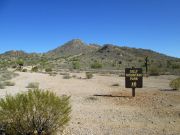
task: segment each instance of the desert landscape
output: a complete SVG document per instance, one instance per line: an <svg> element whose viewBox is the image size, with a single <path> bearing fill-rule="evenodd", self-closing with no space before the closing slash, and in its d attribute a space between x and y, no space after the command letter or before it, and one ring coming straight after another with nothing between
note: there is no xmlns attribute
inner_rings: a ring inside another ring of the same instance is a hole
<svg viewBox="0 0 180 135"><path fill-rule="evenodd" d="M178 135L180 132L180 82L180 59L175 57L171 57L151 50L117 46L110 44L101 45L93 44L87 44L79 39L73 39L54 49L45 53L27 53L23 51L17 51L13 50L0 54L0 95L1 99L0 104L2 108L0 112L2 116L0 126L3 131L7 130L7 135L16 134L17 129L21 130L21 134L37 134L42 135L44 131L46 135L52 134L77 135L128 135L132 134L143 135ZM35 94L36 99L27 100L31 98L23 99L16 94L28 94L34 90L34 95L37 91L42 92L42 96L40 99ZM136 79L138 74L138 80L143 77L142 86L138 86L140 82L130 80L130 88L125 85L125 78L127 78L126 68L129 68L129 79ZM12 115L9 120L7 118L11 113L6 117L7 107L8 104L10 112L17 112L17 118ZM135 97L133 97L132 89L132 82L138 84L136 89ZM43 95L43 91L47 91L55 93L54 97ZM19 104L27 105L25 114L21 114L24 109ZM7 99L8 95L14 96L18 99L8 102L15 97ZM56 107L56 98L62 99ZM63 97L71 97L67 100L63 101ZM8 122L14 131L9 130ZM38 108L45 107L37 113ZM42 106L33 109L37 105ZM56 122L56 116L60 121ZM136 68L141 71L136 72ZM22 119L20 115L24 115ZM52 104L47 105L47 102ZM44 123L48 124L45 127ZM19 129L20 126L24 127ZM16 104L13 102L19 102ZM24 102L24 100L29 102ZM65 106L60 105L65 104ZM60 113L55 113L57 111Z"/></svg>
<svg viewBox="0 0 180 135"><path fill-rule="evenodd" d="M15 72L19 75L11 80L15 85L0 90L0 94L1 98L8 94L14 95L20 92L26 92L30 88L26 88L30 82L34 82L39 83L39 89L49 90L55 92L59 96L66 95L71 96L70 102L72 106L71 119L68 125L62 134L69 135L131 135L129 134L145 135L143 134L150 135L155 134L162 135L178 135L180 132L180 91L172 90L169 86L169 82L178 77L173 75L167 75L144 77L144 84L143 88L136 89L136 97L132 97L131 89L125 89L125 77L121 77L117 74L93 74L93 78L89 79L86 78L85 72L71 72L66 70L61 72L54 76L48 74L42 73L20 72ZM64 78L63 75L69 73L70 78Z"/></svg>
<svg viewBox="0 0 180 135"><path fill-rule="evenodd" d="M180 135L180 0L0 0L0 135Z"/></svg>

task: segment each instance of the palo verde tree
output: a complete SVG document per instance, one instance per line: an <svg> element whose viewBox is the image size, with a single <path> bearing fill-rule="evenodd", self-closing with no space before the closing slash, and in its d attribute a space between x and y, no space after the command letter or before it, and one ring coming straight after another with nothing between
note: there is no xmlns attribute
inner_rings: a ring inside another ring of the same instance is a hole
<svg viewBox="0 0 180 135"><path fill-rule="evenodd" d="M22 68L24 65L24 61L22 59L18 59L16 63L17 63L20 69L22 69Z"/></svg>
<svg viewBox="0 0 180 135"><path fill-rule="evenodd" d="M57 132L62 133L63 130L66 124L69 122L70 118L71 107L69 103L69 98L71 97L64 96L60 97L55 95L55 93L49 91L45 91L38 89L33 89L31 90L30 90L26 93L17 94L16 96L7 96L3 99L0 100L0 124L4 125L4 127L6 134L11 135L36 135L34 134L41 135L53 135L57 133Z"/></svg>

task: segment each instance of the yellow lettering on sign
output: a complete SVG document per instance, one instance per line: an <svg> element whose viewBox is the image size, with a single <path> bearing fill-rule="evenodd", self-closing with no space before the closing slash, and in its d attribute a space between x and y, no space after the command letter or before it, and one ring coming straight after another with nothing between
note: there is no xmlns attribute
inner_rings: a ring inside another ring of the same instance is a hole
<svg viewBox="0 0 180 135"><path fill-rule="evenodd" d="M136 77L130 77L130 80L133 81L138 81L138 78Z"/></svg>
<svg viewBox="0 0 180 135"><path fill-rule="evenodd" d="M130 73L137 73L139 71L137 70L130 70Z"/></svg>
<svg viewBox="0 0 180 135"><path fill-rule="evenodd" d="M134 74L126 74L126 77L142 77L144 75L140 74L136 74L132 73Z"/></svg>

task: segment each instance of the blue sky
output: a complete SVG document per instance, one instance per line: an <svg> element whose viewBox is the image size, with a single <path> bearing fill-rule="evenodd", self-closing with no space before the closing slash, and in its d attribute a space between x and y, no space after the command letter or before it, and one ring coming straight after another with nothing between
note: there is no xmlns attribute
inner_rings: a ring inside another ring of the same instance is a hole
<svg viewBox="0 0 180 135"><path fill-rule="evenodd" d="M72 39L78 38L81 39L87 43L96 43L100 44L111 43L116 45L140 48L151 49L171 56L180 57L180 0L0 0L0 53L10 50L23 50L27 52L45 52L53 49Z"/></svg>

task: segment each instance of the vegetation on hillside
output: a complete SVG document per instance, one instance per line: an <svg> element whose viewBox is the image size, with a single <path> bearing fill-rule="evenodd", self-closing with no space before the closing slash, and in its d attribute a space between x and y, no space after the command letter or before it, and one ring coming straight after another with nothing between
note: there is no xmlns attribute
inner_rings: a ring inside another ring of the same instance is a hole
<svg viewBox="0 0 180 135"><path fill-rule="evenodd" d="M58 70L63 68L66 69L73 69L77 70L90 69L98 69L119 70L123 70L127 67L142 67L145 71L145 58L148 57L148 64L154 68L148 70L150 74L154 74L156 68L159 74L180 74L180 59L178 58L170 57L163 54L158 53L151 50L131 48L125 47L121 47L109 44L102 46L91 44L88 45L78 39L67 42L67 43L55 49L43 54L29 54L22 51L10 51L0 55L0 68L5 68L10 67L17 68L21 65L26 66L38 67L38 71L44 71L50 68L53 70ZM37 70L32 69L36 72Z"/></svg>

